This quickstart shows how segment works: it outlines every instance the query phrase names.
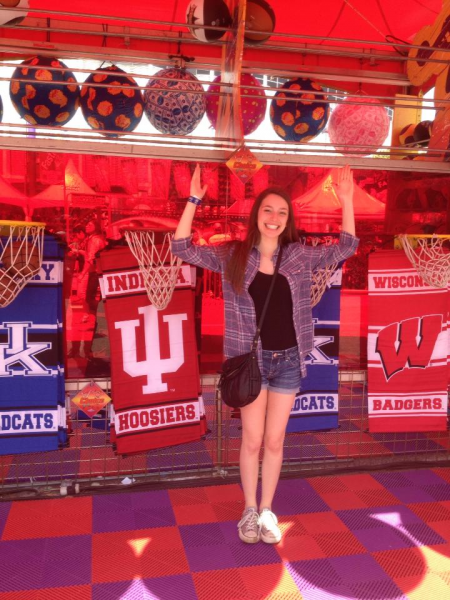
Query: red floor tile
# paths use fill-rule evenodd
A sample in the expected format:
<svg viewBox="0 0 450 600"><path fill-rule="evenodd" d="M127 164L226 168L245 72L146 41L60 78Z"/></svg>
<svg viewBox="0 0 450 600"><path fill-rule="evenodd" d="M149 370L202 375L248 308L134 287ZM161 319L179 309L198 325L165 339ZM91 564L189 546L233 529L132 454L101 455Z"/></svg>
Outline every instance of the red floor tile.
<svg viewBox="0 0 450 600"><path fill-rule="evenodd" d="M298 515L298 519L308 533L313 534L317 534L331 532L344 532L349 531L347 527L339 518L335 513L330 511L331 512L309 513Z"/></svg>
<svg viewBox="0 0 450 600"><path fill-rule="evenodd" d="M2 537L3 540L14 540L90 534L92 530L92 498L84 497L82 498L66 498L54 500L36 500L29 502L14 502L11 507Z"/></svg>
<svg viewBox="0 0 450 600"><path fill-rule="evenodd" d="M322 499L325 501L332 510L343 510L350 509L367 508L366 504L356 493L349 491L339 492L321 494Z"/></svg>
<svg viewBox="0 0 450 600"><path fill-rule="evenodd" d="M192 504L188 505L172 505L176 520L178 525L185 525L215 522L218 520L216 515L212 506L208 504Z"/></svg>
<svg viewBox="0 0 450 600"><path fill-rule="evenodd" d="M138 576L142 578L167 576L190 572L179 531L177 527L166 527L134 531L97 534L93 535L92 581L96 583L119 581L125 581Z"/></svg>
<svg viewBox="0 0 450 600"><path fill-rule="evenodd" d="M312 536L323 551L327 558L360 554L364 554L367 552L365 548L354 535L351 531L340 531L317 534Z"/></svg>
<svg viewBox="0 0 450 600"><path fill-rule="evenodd" d="M274 599L288 598L293 600L303 598L291 576L283 564L271 564L252 567L240 568L240 574L249 593L259 598L269 600Z"/></svg>
<svg viewBox="0 0 450 600"><path fill-rule="evenodd" d="M291 562L303 560L309 560L327 558L325 551L321 548L315 539L310 535L302 535L294 536L284 535L280 543L275 546L275 547L283 562Z"/></svg>
<svg viewBox="0 0 450 600"><path fill-rule="evenodd" d="M49 588L37 590L25 590L14 592L8 592L0 593L0 600L91 600L92 596L91 590L91 586L87 585L75 586L55 588Z"/></svg>

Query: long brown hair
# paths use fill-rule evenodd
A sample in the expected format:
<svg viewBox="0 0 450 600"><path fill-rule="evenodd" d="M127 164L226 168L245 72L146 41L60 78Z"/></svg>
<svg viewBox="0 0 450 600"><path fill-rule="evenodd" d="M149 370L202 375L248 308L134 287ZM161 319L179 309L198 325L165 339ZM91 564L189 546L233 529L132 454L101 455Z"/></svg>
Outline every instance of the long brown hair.
<svg viewBox="0 0 450 600"><path fill-rule="evenodd" d="M261 235L258 226L258 212L263 201L269 194L276 194L285 200L288 206L288 217L286 226L279 238L279 245L284 245L289 243L298 241L299 237L296 229L292 202L289 194L283 188L275 187L269 187L260 193L253 204L249 217L248 227L246 237L243 241L239 241L233 242L225 273L227 279L238 294L242 291L244 279L245 271L249 255L253 247L259 244Z"/></svg>

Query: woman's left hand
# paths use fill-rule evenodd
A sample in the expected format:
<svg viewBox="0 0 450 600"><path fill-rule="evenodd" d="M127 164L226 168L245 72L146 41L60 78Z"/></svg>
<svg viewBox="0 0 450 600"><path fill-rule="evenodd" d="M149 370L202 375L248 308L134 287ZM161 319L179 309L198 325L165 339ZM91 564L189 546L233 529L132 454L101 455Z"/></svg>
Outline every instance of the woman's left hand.
<svg viewBox="0 0 450 600"><path fill-rule="evenodd" d="M353 197L354 185L354 181L352 172L350 167L351 166L347 165L342 168L338 170L336 180L333 180L332 184L335 192L341 202L342 205L352 202Z"/></svg>

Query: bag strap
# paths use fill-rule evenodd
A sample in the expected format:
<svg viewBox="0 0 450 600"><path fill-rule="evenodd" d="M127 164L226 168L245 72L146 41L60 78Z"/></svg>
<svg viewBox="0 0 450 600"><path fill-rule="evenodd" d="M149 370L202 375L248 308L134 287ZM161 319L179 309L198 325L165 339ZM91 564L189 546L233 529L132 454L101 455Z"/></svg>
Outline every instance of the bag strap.
<svg viewBox="0 0 450 600"><path fill-rule="evenodd" d="M252 344L252 351L256 351L258 341L267 310L270 299L275 283L281 261L282 255L282 246L280 246L276 264L273 276L271 283L265 302Z"/></svg>

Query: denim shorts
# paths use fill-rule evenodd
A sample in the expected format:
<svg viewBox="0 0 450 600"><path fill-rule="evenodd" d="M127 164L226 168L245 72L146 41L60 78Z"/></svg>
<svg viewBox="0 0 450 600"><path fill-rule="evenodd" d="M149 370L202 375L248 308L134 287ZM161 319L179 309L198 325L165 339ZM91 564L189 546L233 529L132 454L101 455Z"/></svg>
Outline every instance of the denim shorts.
<svg viewBox="0 0 450 600"><path fill-rule="evenodd" d="M262 383L261 388L280 393L289 394L299 391L301 379L300 362L298 347L296 346L285 350L276 351L262 350L262 357L263 366L262 371Z"/></svg>

